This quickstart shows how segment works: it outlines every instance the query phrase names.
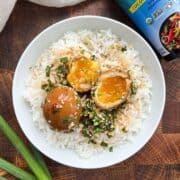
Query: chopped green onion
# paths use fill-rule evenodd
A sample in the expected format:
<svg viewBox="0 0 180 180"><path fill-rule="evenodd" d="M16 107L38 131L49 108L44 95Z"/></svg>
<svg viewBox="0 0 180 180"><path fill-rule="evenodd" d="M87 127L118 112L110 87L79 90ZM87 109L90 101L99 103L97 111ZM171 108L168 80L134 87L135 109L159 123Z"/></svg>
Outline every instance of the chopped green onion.
<svg viewBox="0 0 180 180"><path fill-rule="evenodd" d="M59 108L55 108L53 111L53 113L61 112L60 111L61 108L57 107Z"/></svg>
<svg viewBox="0 0 180 180"><path fill-rule="evenodd" d="M113 146L109 147L109 152L113 152L113 147L111 147Z"/></svg>
<svg viewBox="0 0 180 180"><path fill-rule="evenodd" d="M112 132L108 132L107 134L108 138L114 137L113 136Z"/></svg>
<svg viewBox="0 0 180 180"><path fill-rule="evenodd" d="M134 96L137 92L137 88L134 82L132 82L131 87L131 92Z"/></svg>
<svg viewBox="0 0 180 180"><path fill-rule="evenodd" d="M93 54L91 57L92 60L95 60L96 58L95 54L94 56Z"/></svg>
<svg viewBox="0 0 180 180"><path fill-rule="evenodd" d="M67 71L66 67L65 67L61 65L57 67L59 68L56 69L57 73L58 73L62 74L60 73L65 74L67 73Z"/></svg>
<svg viewBox="0 0 180 180"><path fill-rule="evenodd" d="M14 176L18 178L18 179L25 180L36 180L36 177L20 168L5 160L1 158L0 159L0 168L1 168L9 173Z"/></svg>
<svg viewBox="0 0 180 180"><path fill-rule="evenodd" d="M82 115L85 117L87 117L89 114L90 113L86 110L82 112Z"/></svg>
<svg viewBox="0 0 180 180"><path fill-rule="evenodd" d="M0 180L8 180L8 179L4 177L0 177Z"/></svg>
<svg viewBox="0 0 180 180"><path fill-rule="evenodd" d="M44 84L40 87L47 92L49 92L55 87L53 83L52 84L51 80L48 79L48 83L46 84Z"/></svg>
<svg viewBox="0 0 180 180"><path fill-rule="evenodd" d="M111 115L112 113L112 118L115 119L117 118L117 110L112 110Z"/></svg>
<svg viewBox="0 0 180 180"><path fill-rule="evenodd" d="M74 120L74 118L72 117L67 117L69 118L65 118L63 121L64 123L68 123Z"/></svg>
<svg viewBox="0 0 180 180"><path fill-rule="evenodd" d="M106 147L109 145L105 142L103 140L101 143L101 146Z"/></svg>
<svg viewBox="0 0 180 180"><path fill-rule="evenodd" d="M50 75L51 67L52 69L53 65L48 65L46 68L46 77L49 77Z"/></svg>
<svg viewBox="0 0 180 180"><path fill-rule="evenodd" d="M96 127L96 129L95 127L93 131L95 134L101 132L101 129L99 127Z"/></svg>
<svg viewBox="0 0 180 180"><path fill-rule="evenodd" d="M67 57L64 57L60 58L60 61L64 64L66 64L68 62L68 58Z"/></svg>
<svg viewBox="0 0 180 180"><path fill-rule="evenodd" d="M83 124L83 128L82 133L85 137L90 137L88 138L93 139L96 135L96 134L104 132L107 134L109 133L112 134L112 130L113 132L115 128L114 124L117 117L117 110L113 110L109 111L105 110L101 110L100 113L101 115L98 114L95 109L96 107L95 103L92 101L94 100L86 99L84 104L83 107L82 119L81 123Z"/></svg>
<svg viewBox="0 0 180 180"><path fill-rule="evenodd" d="M63 80L62 83L63 85L67 85L68 84L67 80Z"/></svg>
<svg viewBox="0 0 180 180"><path fill-rule="evenodd" d="M124 126L122 129L122 130L125 134L126 133L128 132Z"/></svg>
<svg viewBox="0 0 180 180"><path fill-rule="evenodd" d="M127 51L127 47L125 46L121 48L122 53L123 52Z"/></svg>
<svg viewBox="0 0 180 180"><path fill-rule="evenodd" d="M88 141L93 144L97 144L95 140L91 139Z"/></svg>
<svg viewBox="0 0 180 180"><path fill-rule="evenodd" d="M60 108L61 109L58 104L56 104L56 103L52 105L52 112L55 113L60 112Z"/></svg>
<svg viewBox="0 0 180 180"><path fill-rule="evenodd" d="M39 180L43 179L44 180L49 180L48 176L44 173L44 171L40 165L38 163L33 157L29 150L27 149L25 145L12 129L10 127L4 119L0 115L0 129L7 137L10 141L23 157L24 159L32 170L36 176Z"/></svg>
<svg viewBox="0 0 180 180"><path fill-rule="evenodd" d="M45 84L42 84L41 89L46 90L47 86L49 85Z"/></svg>
<svg viewBox="0 0 180 180"><path fill-rule="evenodd" d="M132 72L131 70L130 70L128 70L127 73L130 79Z"/></svg>
<svg viewBox="0 0 180 180"><path fill-rule="evenodd" d="M121 109L125 109L128 103L128 101L126 99L125 101L121 103L120 107Z"/></svg>
<svg viewBox="0 0 180 180"><path fill-rule="evenodd" d="M89 130L85 128L82 129L82 134L86 137L91 138L92 136L92 132L91 131L87 131Z"/></svg>

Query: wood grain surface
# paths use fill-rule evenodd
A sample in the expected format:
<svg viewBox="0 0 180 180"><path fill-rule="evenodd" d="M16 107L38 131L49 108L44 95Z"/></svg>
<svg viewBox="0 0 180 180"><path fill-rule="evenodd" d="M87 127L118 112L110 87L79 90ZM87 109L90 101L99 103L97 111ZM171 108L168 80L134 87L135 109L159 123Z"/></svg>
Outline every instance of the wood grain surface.
<svg viewBox="0 0 180 180"><path fill-rule="evenodd" d="M180 59L176 59L175 61L167 62L161 59L161 63L164 71L167 88L167 95L165 111L160 124L155 134L142 150L132 157L122 163L106 168L95 170L85 170L72 168L61 165L45 157L45 159L50 170L54 180L132 180L176 180L180 179ZM24 141L26 144L30 144L20 129L15 116L12 104L12 98L11 91L13 74L19 58L25 48L32 39L36 35L48 26L56 22L71 16L91 14L105 16L113 18L125 23L137 30L136 28L126 15L118 8L116 3L112 0L90 0L73 7L59 8L49 8L36 5L23 0L19 0L16 5L13 12L10 17L5 28L1 34L0 32L0 112L11 126ZM10 161L23 168L29 170L25 162L3 135L0 132L0 156ZM5 176L10 180L14 179L4 171L0 170L0 177Z"/></svg>

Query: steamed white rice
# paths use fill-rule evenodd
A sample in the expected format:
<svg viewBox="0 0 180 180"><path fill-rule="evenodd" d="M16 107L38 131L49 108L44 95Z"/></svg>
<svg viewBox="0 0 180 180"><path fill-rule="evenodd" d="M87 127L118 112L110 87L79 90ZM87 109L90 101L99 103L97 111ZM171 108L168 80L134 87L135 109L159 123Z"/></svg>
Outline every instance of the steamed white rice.
<svg viewBox="0 0 180 180"><path fill-rule="evenodd" d="M82 158L87 158L98 152L104 151L105 149L99 145L88 143L88 139L80 134L81 126L71 133L67 133L55 131L50 128L43 115L42 105L46 96L46 92L41 89L42 82L46 81L45 70L46 66L50 64L57 56L56 52L70 48L83 48L87 52L96 56L101 68L101 71L105 71L110 68L119 68L126 73L129 69L131 73L131 78L136 84L138 88L136 95L129 97L128 104L124 110L118 113L119 124L115 128L115 137L109 138L101 133L99 140L105 141L111 146L115 147L122 146L125 141L133 140L133 136L140 131L143 120L146 120L151 108L151 90L152 84L142 62L139 58L138 53L133 47L115 35L109 30L92 31L88 30L80 30L76 32L68 32L41 55L35 66L31 68L28 80L27 79L26 85L25 100L29 102L32 110L32 119L38 129L44 133L48 143L63 149L66 148L71 149L79 154ZM127 46L126 52L120 52L119 47ZM129 130L127 133L121 131L122 126Z"/></svg>

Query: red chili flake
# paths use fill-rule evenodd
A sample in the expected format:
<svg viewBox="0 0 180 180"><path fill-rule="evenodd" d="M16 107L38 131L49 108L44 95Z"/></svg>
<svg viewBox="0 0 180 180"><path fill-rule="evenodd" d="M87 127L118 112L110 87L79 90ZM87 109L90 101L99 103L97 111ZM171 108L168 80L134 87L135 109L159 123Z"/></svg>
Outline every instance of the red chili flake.
<svg viewBox="0 0 180 180"><path fill-rule="evenodd" d="M60 110L60 108L58 104L53 104L52 107L52 112L55 113L59 112Z"/></svg>

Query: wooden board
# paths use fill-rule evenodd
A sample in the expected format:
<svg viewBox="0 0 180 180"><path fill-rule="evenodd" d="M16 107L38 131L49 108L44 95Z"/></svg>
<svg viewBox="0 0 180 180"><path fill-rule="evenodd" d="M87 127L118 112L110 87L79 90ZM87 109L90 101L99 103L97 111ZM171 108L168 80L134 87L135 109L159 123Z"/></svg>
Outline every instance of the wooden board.
<svg viewBox="0 0 180 180"><path fill-rule="evenodd" d="M167 89L167 95L165 111L160 124L155 134L144 148L135 155L122 163L106 168L95 170L84 170L67 167L59 164L47 158L45 158L54 180L106 180L135 180L133 179L142 180L176 180L180 179L180 59L176 60L177 61L167 62L161 59L161 63L165 74ZM29 144L28 140L24 136L17 122L12 105L12 98L11 91L13 74L19 58L25 48L32 39L36 35L46 27L62 19L72 16L89 14L107 16L118 20L127 24L137 30L136 28L126 15L119 9L114 1L106 0L90 0L77 6L58 9L59 8L49 8L36 5L30 3L22 0L19 0L16 5L14 10L7 23L6 27L0 35L0 114L3 115L11 126L24 141L25 143ZM0 155L10 161L23 168L28 169L26 164L21 157L1 133L0 134ZM13 179L9 174L7 176L5 171L0 170L0 176L6 175L8 179Z"/></svg>

